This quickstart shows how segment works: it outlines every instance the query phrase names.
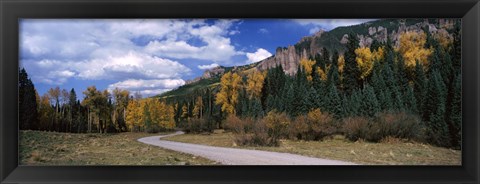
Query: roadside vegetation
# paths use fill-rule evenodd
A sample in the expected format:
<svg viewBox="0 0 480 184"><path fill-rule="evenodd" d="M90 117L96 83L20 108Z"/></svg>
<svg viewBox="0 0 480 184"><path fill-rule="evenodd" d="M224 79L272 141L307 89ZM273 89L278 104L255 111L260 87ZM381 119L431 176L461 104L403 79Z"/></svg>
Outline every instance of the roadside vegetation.
<svg viewBox="0 0 480 184"><path fill-rule="evenodd" d="M153 136L153 134L143 133L136 133L98 134L99 133L85 134L59 133L54 132L32 131L20 131L19 150L20 160L20 165L213 165L218 163L200 157L168 150L138 142L137 139L148 136Z"/></svg>
<svg viewBox="0 0 480 184"><path fill-rule="evenodd" d="M355 141L351 141L341 135L334 135L324 139L323 141L313 141L281 139L279 146L275 147L267 146L243 146L239 145L234 141L235 135L233 132L228 132L218 129L209 134L186 134L163 138L165 140L214 146L248 149L290 153L326 159L330 159L353 162L358 164L377 165L461 165L461 151L444 148L402 139L389 138L385 139L378 143L374 143L360 140Z"/></svg>

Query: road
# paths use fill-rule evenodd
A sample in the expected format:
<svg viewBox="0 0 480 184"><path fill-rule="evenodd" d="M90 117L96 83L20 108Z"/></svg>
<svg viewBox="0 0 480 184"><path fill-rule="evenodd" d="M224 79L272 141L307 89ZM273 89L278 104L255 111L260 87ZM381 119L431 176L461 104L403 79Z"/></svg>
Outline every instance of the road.
<svg viewBox="0 0 480 184"><path fill-rule="evenodd" d="M287 153L272 152L268 151L252 150L232 148L218 147L194 144L162 140L160 138L184 134L180 131L173 134L140 138L138 141L143 143L161 147L167 149L190 154L206 158L227 165L355 165L354 163L325 159L316 158L310 157Z"/></svg>

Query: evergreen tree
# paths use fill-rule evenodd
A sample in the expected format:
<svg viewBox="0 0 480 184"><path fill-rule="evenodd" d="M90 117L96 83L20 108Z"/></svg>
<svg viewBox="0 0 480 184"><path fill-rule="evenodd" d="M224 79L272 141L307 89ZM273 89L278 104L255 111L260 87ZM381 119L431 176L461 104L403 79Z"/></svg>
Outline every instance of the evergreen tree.
<svg viewBox="0 0 480 184"><path fill-rule="evenodd" d="M415 97L414 92L412 88L412 87L407 86L406 88L407 88L404 96L405 106L405 108L409 111L413 113L418 113L418 111L416 101L417 101Z"/></svg>
<svg viewBox="0 0 480 184"><path fill-rule="evenodd" d="M249 107L250 107L249 116L255 118L260 118L264 116L264 112L261 105L261 101L257 98L255 98L248 101L250 102Z"/></svg>
<svg viewBox="0 0 480 184"><path fill-rule="evenodd" d="M334 114L335 117L339 117L341 116L343 111L342 106L342 100L339 95L337 89L335 85L330 85L329 90L329 92L326 99L327 99L326 107L327 111L333 114Z"/></svg>
<svg viewBox="0 0 480 184"><path fill-rule="evenodd" d="M363 97L360 109L362 115L372 117L378 112L380 111L380 106L378 102L378 100L375 94L373 87L366 85L362 92L362 95Z"/></svg>
<svg viewBox="0 0 480 184"><path fill-rule="evenodd" d="M29 129L37 129L38 113L37 106L36 91L33 83L29 77L28 79L28 74L23 67L19 72L18 94L19 100L19 119L20 129L24 130Z"/></svg>
<svg viewBox="0 0 480 184"><path fill-rule="evenodd" d="M425 100L427 89L427 80L424 71L423 67L417 60L415 68L415 77L413 82L414 86L413 90L416 100L417 110L420 115L424 115L424 109L423 105L425 104ZM422 116L425 121L425 116Z"/></svg>
<svg viewBox="0 0 480 184"><path fill-rule="evenodd" d="M452 141L452 146L455 146L456 148L460 148L461 144L462 132L461 134L462 120L462 106L461 108L462 103L461 74L458 74L455 78L454 82L454 86L452 102L451 120L451 124L452 128L450 128Z"/></svg>
<svg viewBox="0 0 480 184"><path fill-rule="evenodd" d="M343 87L345 91L347 94L351 94L354 90L358 89L359 87L360 72L357 65L356 58L355 50L357 49L358 45L358 40L357 40L355 35L353 34L349 34L348 39L347 49L344 55L345 59L345 64L343 74L344 78L343 79Z"/></svg>
<svg viewBox="0 0 480 184"><path fill-rule="evenodd" d="M312 110L313 109L320 108L321 106L320 96L315 89L316 88L311 87L308 92L308 96L307 105L308 111Z"/></svg>
<svg viewBox="0 0 480 184"><path fill-rule="evenodd" d="M286 92L284 96L283 100L282 100L285 105L285 111L288 115L293 116L294 110L293 102L294 102L295 95L294 88L292 83L288 82L285 87L286 91Z"/></svg>
<svg viewBox="0 0 480 184"><path fill-rule="evenodd" d="M446 96L445 85L442 79L441 75L439 71L435 69L431 71L431 77L428 82L427 93L424 110L427 126L427 138L429 142L439 146L449 146L450 142L448 126L444 119L445 117Z"/></svg>
<svg viewBox="0 0 480 184"><path fill-rule="evenodd" d="M329 66L331 63L330 58L330 54L327 48L324 47L322 50L322 56L324 63L325 61L325 66Z"/></svg>

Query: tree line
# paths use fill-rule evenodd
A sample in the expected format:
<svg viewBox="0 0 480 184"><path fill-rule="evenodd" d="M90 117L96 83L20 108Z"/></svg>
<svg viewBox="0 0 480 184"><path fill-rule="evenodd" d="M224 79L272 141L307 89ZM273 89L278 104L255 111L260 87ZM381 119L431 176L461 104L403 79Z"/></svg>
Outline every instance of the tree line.
<svg viewBox="0 0 480 184"><path fill-rule="evenodd" d="M21 130L36 130L77 133L108 133L132 131L139 131L156 132L174 129L175 125L173 118L173 107L158 99L147 98L143 99L139 93L131 94L128 90L115 89L110 92L107 90L98 90L95 86L91 86L82 92L84 96L82 101L78 100L76 91L72 88L70 91L57 87L49 89L44 95L40 96L37 92L25 69L23 68L19 70L19 122Z"/></svg>

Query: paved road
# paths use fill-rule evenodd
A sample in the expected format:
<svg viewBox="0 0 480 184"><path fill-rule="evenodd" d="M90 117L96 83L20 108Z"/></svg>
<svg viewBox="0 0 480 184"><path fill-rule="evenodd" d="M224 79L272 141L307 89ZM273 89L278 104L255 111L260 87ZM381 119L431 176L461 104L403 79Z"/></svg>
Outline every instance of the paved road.
<svg viewBox="0 0 480 184"><path fill-rule="evenodd" d="M253 150L230 148L218 147L202 145L161 140L160 138L182 134L184 133L180 131L173 134L140 138L138 141L147 144L153 145L172 150L199 156L222 163L226 165L356 165L353 163L345 162L341 161L324 159L310 157L287 153L282 153L266 151Z"/></svg>

